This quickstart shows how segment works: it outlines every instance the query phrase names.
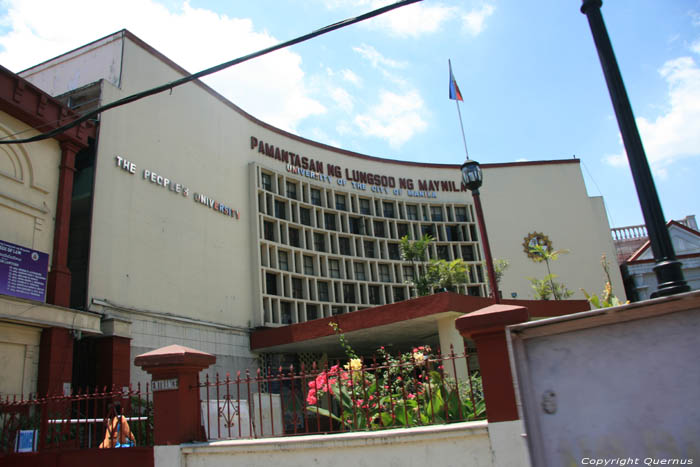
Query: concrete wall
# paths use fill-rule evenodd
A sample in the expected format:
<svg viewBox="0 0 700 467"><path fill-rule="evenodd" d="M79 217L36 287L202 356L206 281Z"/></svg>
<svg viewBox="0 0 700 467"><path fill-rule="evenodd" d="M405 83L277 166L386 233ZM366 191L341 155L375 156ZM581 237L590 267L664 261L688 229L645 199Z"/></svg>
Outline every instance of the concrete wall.
<svg viewBox="0 0 700 467"><path fill-rule="evenodd" d="M155 448L155 467L179 465L183 467L191 467L243 465L250 467L278 465L289 467L306 467L319 465L350 466L383 466L423 467L432 465L449 466L494 467L486 422L470 422L457 424L366 433L354 433L238 441L224 441L209 443L205 445L159 446Z"/></svg>
<svg viewBox="0 0 700 467"><path fill-rule="evenodd" d="M668 458L681 465L700 462L700 367L697 363L697 354L700 347L700 291L603 310L582 313L509 327L518 390L533 464L540 466L594 465L591 460L608 460L608 465L672 465Z"/></svg>

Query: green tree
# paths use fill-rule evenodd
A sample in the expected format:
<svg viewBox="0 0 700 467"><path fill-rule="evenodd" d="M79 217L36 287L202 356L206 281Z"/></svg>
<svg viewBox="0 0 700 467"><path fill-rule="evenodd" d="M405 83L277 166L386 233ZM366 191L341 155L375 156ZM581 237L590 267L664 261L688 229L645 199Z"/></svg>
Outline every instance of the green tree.
<svg viewBox="0 0 700 467"><path fill-rule="evenodd" d="M495 282L499 285L502 278L506 269L510 266L509 260L505 259L494 259L494 264Z"/></svg>
<svg viewBox="0 0 700 467"><path fill-rule="evenodd" d="M550 262L557 260L560 255L568 253L570 250L552 250L546 245L535 244L530 246L531 259L535 262L543 262L546 264L547 274L544 279L529 278L533 289L535 292L535 299L548 300L551 295L556 300L561 300L570 297L574 292L569 290L564 284L553 281L557 276L551 272Z"/></svg>
<svg viewBox="0 0 700 467"><path fill-rule="evenodd" d="M468 265L460 258L450 261L432 259L426 266L427 256L427 248L434 239L431 235L427 234L415 241L409 240L407 236L401 237L399 246L402 259L410 262L414 272L414 279L408 283L414 288L417 296L423 296L433 293L435 289L454 291L460 285L468 282Z"/></svg>

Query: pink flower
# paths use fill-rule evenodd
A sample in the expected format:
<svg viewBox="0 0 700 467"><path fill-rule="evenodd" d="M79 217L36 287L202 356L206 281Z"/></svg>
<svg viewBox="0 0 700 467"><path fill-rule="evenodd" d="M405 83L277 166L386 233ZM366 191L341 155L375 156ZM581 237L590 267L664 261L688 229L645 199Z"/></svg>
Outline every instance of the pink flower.
<svg viewBox="0 0 700 467"><path fill-rule="evenodd" d="M308 392L306 400L309 405L315 405L317 402L316 393L316 389L312 389Z"/></svg>
<svg viewBox="0 0 700 467"><path fill-rule="evenodd" d="M407 398L410 399L415 399L416 397L416 395L412 393L408 394Z"/></svg>

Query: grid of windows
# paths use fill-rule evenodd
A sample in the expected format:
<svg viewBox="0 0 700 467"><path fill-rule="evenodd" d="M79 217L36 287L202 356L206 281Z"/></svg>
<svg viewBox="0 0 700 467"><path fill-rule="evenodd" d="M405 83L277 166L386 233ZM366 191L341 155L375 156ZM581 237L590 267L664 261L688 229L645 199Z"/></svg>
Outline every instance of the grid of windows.
<svg viewBox="0 0 700 467"><path fill-rule="evenodd" d="M261 290L261 312L263 325L280 325L300 322L342 314L373 306L403 301L411 297L414 292L406 283L416 277L416 267L401 260L399 242L403 236L413 240L427 233L437 239L428 248L428 257L450 260L461 258L470 263L470 282L461 288L461 293L485 295L485 275L481 266L477 232L471 205L421 201L417 199L370 197L368 192L336 191L334 187L257 166L257 190L255 210L259 219L259 253Z"/></svg>

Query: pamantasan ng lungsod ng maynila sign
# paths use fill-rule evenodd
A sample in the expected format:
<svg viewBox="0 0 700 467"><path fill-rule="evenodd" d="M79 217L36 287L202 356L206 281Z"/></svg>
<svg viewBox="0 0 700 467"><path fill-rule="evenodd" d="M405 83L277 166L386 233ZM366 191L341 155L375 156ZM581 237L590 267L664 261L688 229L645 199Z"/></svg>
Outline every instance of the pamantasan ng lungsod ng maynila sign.
<svg viewBox="0 0 700 467"><path fill-rule="evenodd" d="M271 158L286 164L286 168L288 172L330 184L335 183L341 186L349 186L355 189L364 191L368 190L382 194L391 194L399 196L405 192L407 196L416 197L437 198L437 192L463 192L468 190L461 181L459 186L452 180L435 180L403 178L346 168L304 156L268 143L254 136L250 136L250 149L257 152L261 155Z"/></svg>
<svg viewBox="0 0 700 467"><path fill-rule="evenodd" d="M159 172L154 171L150 169L144 169L141 171L142 179L168 190L175 194L180 195L186 198L190 197L190 188L176 180L171 179ZM195 202L207 207L219 213L234 219L240 219L240 215L239 211L201 192L193 192L192 198ZM115 156L115 162L117 167L122 169L128 174L133 175L137 173L137 167L135 163L120 156Z"/></svg>

